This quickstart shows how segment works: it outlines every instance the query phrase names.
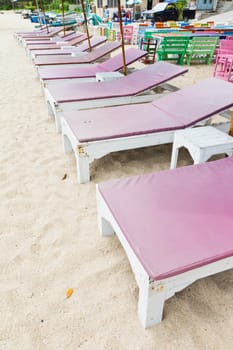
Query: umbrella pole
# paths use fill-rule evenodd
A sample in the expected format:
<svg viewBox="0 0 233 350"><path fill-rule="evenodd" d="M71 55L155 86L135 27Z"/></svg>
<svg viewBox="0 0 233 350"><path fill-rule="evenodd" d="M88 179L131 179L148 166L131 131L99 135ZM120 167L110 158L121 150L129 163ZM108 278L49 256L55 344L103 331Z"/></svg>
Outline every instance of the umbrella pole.
<svg viewBox="0 0 233 350"><path fill-rule="evenodd" d="M38 0L35 0L36 5L38 13L38 19L40 27L41 29L42 27L42 25L40 15L40 11L39 7Z"/></svg>
<svg viewBox="0 0 233 350"><path fill-rule="evenodd" d="M45 12L44 8L44 4L43 0L40 0L41 2L42 14L43 12L46 27L47 33L48 34L49 33L48 26L46 20Z"/></svg>
<svg viewBox="0 0 233 350"><path fill-rule="evenodd" d="M230 127L230 133L229 131L230 136L233 136L233 110L231 113Z"/></svg>
<svg viewBox="0 0 233 350"><path fill-rule="evenodd" d="M84 0L81 0L82 9L84 17L84 22L86 30L87 37L89 49L89 51L90 53L92 49L91 48L90 38L89 33L87 22L86 12L85 9L84 4Z"/></svg>
<svg viewBox="0 0 233 350"><path fill-rule="evenodd" d="M127 75L126 63L125 54L124 37L123 32L122 18L121 11L121 5L120 0L118 0L118 14L119 24L121 36L121 43L122 53L123 67L123 71L124 75Z"/></svg>
<svg viewBox="0 0 233 350"><path fill-rule="evenodd" d="M65 25L65 21L64 6L64 0L62 0L62 17L63 25L63 29L64 37L66 34Z"/></svg>

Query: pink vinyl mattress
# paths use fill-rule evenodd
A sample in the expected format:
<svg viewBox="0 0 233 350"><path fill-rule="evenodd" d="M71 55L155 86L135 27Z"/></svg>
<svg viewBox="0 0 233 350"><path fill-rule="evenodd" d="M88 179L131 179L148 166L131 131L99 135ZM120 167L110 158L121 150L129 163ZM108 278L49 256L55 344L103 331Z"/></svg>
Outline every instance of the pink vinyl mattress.
<svg viewBox="0 0 233 350"><path fill-rule="evenodd" d="M97 72L101 73L109 70L102 68L102 64L94 64L87 67L63 67L48 67L50 68L43 67L39 68L38 72L41 79L46 81L49 80L76 78L84 78L95 77Z"/></svg>
<svg viewBox="0 0 233 350"><path fill-rule="evenodd" d="M55 85L48 88L51 95L57 103L64 103L78 101L87 101L99 99L129 96L134 96L148 90L176 77L187 72L187 68L182 67L163 61L161 61L140 70L136 71L129 75L113 81L105 81L100 83L92 82L83 84L81 83L73 83L71 84L68 82L61 85Z"/></svg>
<svg viewBox="0 0 233 350"><path fill-rule="evenodd" d="M160 98L151 103L134 104L121 106L79 111L65 112L63 116L69 125L79 142L87 142L146 134L180 129L191 126L204 119L233 106L233 84L214 78L210 78L199 82L193 86L182 89Z"/></svg>
<svg viewBox="0 0 233 350"><path fill-rule="evenodd" d="M158 280L177 275L228 257L233 256L233 216L232 212L233 204L233 186L232 182L233 166L233 157L198 165L186 167L106 182L99 185L99 190L114 218L133 251L152 280Z"/></svg>

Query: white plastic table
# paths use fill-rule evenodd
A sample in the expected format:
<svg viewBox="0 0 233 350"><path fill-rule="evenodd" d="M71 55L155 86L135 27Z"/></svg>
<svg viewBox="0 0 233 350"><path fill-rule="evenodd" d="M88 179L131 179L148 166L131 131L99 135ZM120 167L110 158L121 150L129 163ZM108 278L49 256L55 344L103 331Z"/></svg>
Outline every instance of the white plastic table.
<svg viewBox="0 0 233 350"><path fill-rule="evenodd" d="M118 72L102 72L100 73L96 73L96 81L99 82L110 80L118 79L124 76L122 73Z"/></svg>
<svg viewBox="0 0 233 350"><path fill-rule="evenodd" d="M170 168L172 169L176 168L179 150L180 147L184 147L187 148L195 164L204 163L213 155L225 153L230 157L233 153L233 138L227 134L215 128L210 126L200 127L176 131L174 135L173 147L172 152L171 163Z"/></svg>

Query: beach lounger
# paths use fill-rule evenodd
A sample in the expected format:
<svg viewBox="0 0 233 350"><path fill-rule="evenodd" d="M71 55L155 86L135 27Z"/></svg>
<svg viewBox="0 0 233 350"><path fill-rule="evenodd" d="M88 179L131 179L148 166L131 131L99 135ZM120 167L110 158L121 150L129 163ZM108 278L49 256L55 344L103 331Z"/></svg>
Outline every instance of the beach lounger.
<svg viewBox="0 0 233 350"><path fill-rule="evenodd" d="M30 50L31 55L32 59L36 59L34 58L40 56L46 57L50 57L53 56L54 58L59 57L62 55L75 56L82 54L82 52L89 51L89 44L87 40L84 40L80 45L76 46L63 46L59 49L45 50ZM104 43L108 40L105 36L97 36L99 37L94 37L90 38L90 44L91 50Z"/></svg>
<svg viewBox="0 0 233 350"><path fill-rule="evenodd" d="M47 33L47 29L46 26L43 26L37 29L32 30L34 31L18 31L14 32L14 36L17 37L19 35L25 35L23 34L30 35L35 35L33 34L37 35L40 34L38 35L45 33L45 34Z"/></svg>
<svg viewBox="0 0 233 350"><path fill-rule="evenodd" d="M173 64L165 62L158 62L143 69L133 72L130 74L119 79L111 81L104 81L100 83L96 82L84 83L70 83L54 85L44 89L46 103L47 101L49 115L54 115L57 129L59 132L60 128L60 118L65 111L69 111L76 110L126 104L147 102L155 99L155 94L152 90L174 78L188 72L187 68L177 66ZM166 88L171 90L178 89L166 83Z"/></svg>
<svg viewBox="0 0 233 350"><path fill-rule="evenodd" d="M60 28L56 28L48 26L44 26L41 28L39 28L32 31L18 31L13 34L16 36L28 36L34 37L41 36L49 36L47 35L53 32L60 32Z"/></svg>
<svg viewBox="0 0 233 350"><path fill-rule="evenodd" d="M119 48L122 45L118 42L107 42L107 43L84 55L79 56L75 57L67 56L52 57L54 56L48 57L36 57L34 61L35 66L40 67L62 66L68 67L68 65L74 65L87 64L92 63L102 58L113 51Z"/></svg>
<svg viewBox="0 0 233 350"><path fill-rule="evenodd" d="M46 38L50 38L60 33L63 29L62 27L58 28L56 28L48 27L48 31L47 29L42 32L38 32L20 33L16 34L17 39L21 42L22 41L27 38L36 38L40 37Z"/></svg>
<svg viewBox="0 0 233 350"><path fill-rule="evenodd" d="M60 35L50 38L32 38L24 39L23 44L26 49L27 45L41 45L60 44L65 44L65 45L74 39L79 37L84 34L80 32L81 33L79 33L74 32L69 34L69 33L64 36L65 35Z"/></svg>
<svg viewBox="0 0 233 350"><path fill-rule="evenodd" d="M71 39L71 38L75 38L77 34L83 34L80 32L76 32L72 30L71 30L64 32L57 33L59 34L52 37L48 37L44 36L33 37L25 38L24 41L28 42L33 41L38 42L45 41L45 43L60 41L72 40Z"/></svg>
<svg viewBox="0 0 233 350"><path fill-rule="evenodd" d="M199 279L233 268L233 217L232 213L233 203L233 187L232 183L233 163L233 157L203 164L170 170L106 182L98 185L97 190L98 217L99 229L102 235L109 236L115 233L119 239L126 253L139 288L138 315L143 328L147 328L162 321L164 304L167 299ZM210 310L209 318L216 314Z"/></svg>
<svg viewBox="0 0 233 350"><path fill-rule="evenodd" d="M96 81L96 74L104 72L115 72L121 70L123 67L122 52L116 55L101 63L97 64L91 64L87 66L82 67L82 65L79 67L51 67L47 68L41 67L37 70L43 87L47 87L55 84L59 84L66 83L71 81L75 82L88 81ZM125 50L125 62L127 66L138 60L144 57L148 54L147 52L133 47Z"/></svg>
<svg viewBox="0 0 233 350"><path fill-rule="evenodd" d="M83 33L84 34L79 35L68 42L61 42L45 44L41 45L42 44L29 44L27 45L27 49L28 51L35 50L49 50L58 49L65 46L75 46L87 39L87 34Z"/></svg>
<svg viewBox="0 0 233 350"><path fill-rule="evenodd" d="M79 183L84 183L90 181L90 165L93 161L113 152L163 144L172 143L175 131L194 126L204 120L206 121L212 116L222 112L233 106L233 84L214 78L209 78L194 85L166 95L150 103L134 104L123 106L111 107L99 109L63 113L61 120L64 150L67 152L74 151L77 165L77 177Z"/></svg>

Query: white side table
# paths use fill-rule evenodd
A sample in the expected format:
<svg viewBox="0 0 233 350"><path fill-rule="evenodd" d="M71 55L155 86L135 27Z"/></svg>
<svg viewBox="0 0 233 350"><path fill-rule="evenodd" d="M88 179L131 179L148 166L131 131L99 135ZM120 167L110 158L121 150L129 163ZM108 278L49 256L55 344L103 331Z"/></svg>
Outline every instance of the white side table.
<svg viewBox="0 0 233 350"><path fill-rule="evenodd" d="M189 152L192 157L195 164L203 163L209 159L213 155L218 154L225 153L230 157L233 153L233 138L225 133L215 128L210 126L204 127L199 127L176 131L174 137L172 153L170 169L176 168L178 156L179 148L183 147L187 148Z"/></svg>
<svg viewBox="0 0 233 350"><path fill-rule="evenodd" d="M96 80L97 82L101 82L109 80L113 80L118 79L124 76L122 73L116 72L102 72L100 73L96 73Z"/></svg>

